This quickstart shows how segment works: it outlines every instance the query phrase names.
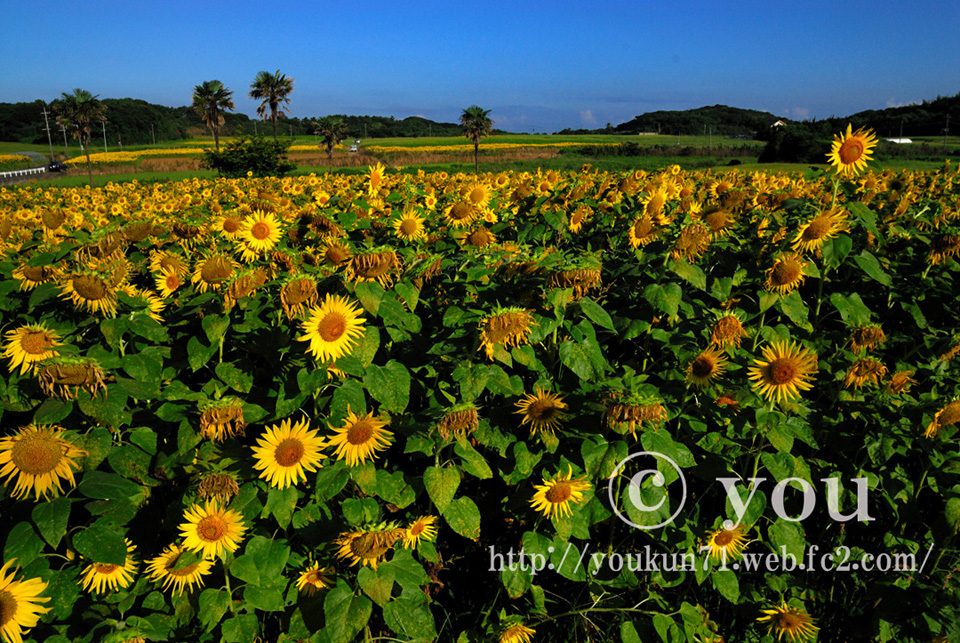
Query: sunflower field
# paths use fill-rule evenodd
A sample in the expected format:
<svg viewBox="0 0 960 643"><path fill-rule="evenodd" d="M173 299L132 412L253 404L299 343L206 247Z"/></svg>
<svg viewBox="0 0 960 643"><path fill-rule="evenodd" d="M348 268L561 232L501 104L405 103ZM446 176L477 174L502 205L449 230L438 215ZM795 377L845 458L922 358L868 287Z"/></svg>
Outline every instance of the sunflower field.
<svg viewBox="0 0 960 643"><path fill-rule="evenodd" d="M24 187L0 190L0 300L4 378L0 384L0 636L5 642L348 641L489 642L959 641L960 417L960 171L894 173L866 165L873 138L850 130L833 144L832 171L805 174L645 172L390 173L376 165L367 174L109 184L102 189ZM656 457L655 468L635 476L631 456Z"/></svg>

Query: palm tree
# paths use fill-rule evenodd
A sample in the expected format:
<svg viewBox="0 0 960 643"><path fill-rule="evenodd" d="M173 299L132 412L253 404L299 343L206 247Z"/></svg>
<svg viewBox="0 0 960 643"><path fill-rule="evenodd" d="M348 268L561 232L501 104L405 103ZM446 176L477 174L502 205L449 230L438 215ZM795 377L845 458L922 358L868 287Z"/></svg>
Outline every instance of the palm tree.
<svg viewBox="0 0 960 643"><path fill-rule="evenodd" d="M293 90L294 79L286 77L277 70L274 74L264 71L258 72L251 86L250 97L262 101L257 110L257 115L266 120L268 112L273 125L274 138L277 139L277 120L280 112L290 112L283 105L290 103L289 95Z"/></svg>
<svg viewBox="0 0 960 643"><path fill-rule="evenodd" d="M332 158L332 152L334 147L345 137L346 129L346 124L341 117L333 116L327 116L318 120L315 125L315 133L323 138L323 142L326 148L328 158Z"/></svg>
<svg viewBox="0 0 960 643"><path fill-rule="evenodd" d="M211 80L195 86L192 99L194 108L203 118L206 124L212 132L215 142L215 148L219 152L219 136L220 128L225 121L222 111L231 111L236 108L232 100L233 91L229 90L218 80Z"/></svg>
<svg viewBox="0 0 960 643"><path fill-rule="evenodd" d="M484 110L476 105L474 105L464 110L460 118L460 122L462 130L465 136L472 141L474 145L475 165L475 172L479 171L478 159L480 138L492 133L493 123L489 117L490 110Z"/></svg>
<svg viewBox="0 0 960 643"><path fill-rule="evenodd" d="M91 189L93 185L89 147L91 136L91 124L105 119L105 107L102 102L98 100L99 96L82 89L75 89L72 94L62 93L61 98L53 100L53 109L58 118L72 130L72 137L77 138L86 156L89 182Z"/></svg>

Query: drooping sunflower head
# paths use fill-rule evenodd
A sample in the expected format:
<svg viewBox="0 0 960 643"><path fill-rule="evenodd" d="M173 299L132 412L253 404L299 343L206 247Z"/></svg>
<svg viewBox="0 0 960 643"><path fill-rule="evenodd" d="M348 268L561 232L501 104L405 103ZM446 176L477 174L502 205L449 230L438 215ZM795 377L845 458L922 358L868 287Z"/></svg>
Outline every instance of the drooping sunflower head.
<svg viewBox="0 0 960 643"><path fill-rule="evenodd" d="M59 397L65 400L75 399L79 390L85 390L95 399L101 391L106 395L106 374L99 362L93 358L76 356L57 356L41 362L37 370L38 379L42 390L48 397Z"/></svg>
<svg viewBox="0 0 960 643"><path fill-rule="evenodd" d="M272 487L282 489L306 480L306 472L313 472L322 466L321 461L328 457L320 451L324 446L324 439L317 437L318 429L310 430L308 420L301 420L293 425L288 417L279 424L268 427L263 436L258 439L258 446L253 447L253 453L255 458L254 469L261 470L260 477L266 479Z"/></svg>
<svg viewBox="0 0 960 643"><path fill-rule="evenodd" d="M507 626L501 633L498 643L531 643L533 635L536 633L536 629L525 626L521 623L514 623Z"/></svg>
<svg viewBox="0 0 960 643"><path fill-rule="evenodd" d="M81 585L84 590L93 593L99 593L114 592L129 587L133 582L133 578L139 566L133 555L135 547L129 540L125 539L127 553L123 564L119 565L97 562L92 562L83 570L81 578Z"/></svg>
<svg viewBox="0 0 960 643"><path fill-rule="evenodd" d="M202 401L199 406L200 414L200 432L203 437L214 442L221 442L229 438L243 435L246 424L244 418L242 402L237 398L230 396L215 400Z"/></svg>
<svg viewBox="0 0 960 643"><path fill-rule="evenodd" d="M316 306L319 296L315 281L311 276L293 275L287 279L281 290L280 297L284 312L289 319L303 316L306 308Z"/></svg>
<svg viewBox="0 0 960 643"><path fill-rule="evenodd" d="M942 430L954 425L960 423L960 400L954 400L938 411L935 415L932 421L927 427L924 436L932 439L938 435Z"/></svg>
<svg viewBox="0 0 960 643"><path fill-rule="evenodd" d="M38 324L28 324L6 332L4 338L6 342L2 356L9 359L8 369L12 372L19 367L21 375L36 368L39 363L57 355L57 347L62 346L58 333L47 327L43 322Z"/></svg>
<svg viewBox="0 0 960 643"><path fill-rule="evenodd" d="M886 338L885 334L880 326L875 324L857 327L851 334L850 340L851 344L851 351L856 352L873 350L885 342Z"/></svg>
<svg viewBox="0 0 960 643"><path fill-rule="evenodd" d="M481 348L485 350L488 359L492 361L497 346L507 348L527 343L532 327L536 325L530 310L517 307L499 307L490 315L482 319L479 326L481 331Z"/></svg>
<svg viewBox="0 0 960 643"><path fill-rule="evenodd" d="M771 401L783 402L799 398L802 390L810 390L813 386L812 381L818 369L817 356L811 351L793 342L777 342L762 349L763 359L754 359L754 365L749 368L749 379L754 380L752 387L759 394Z"/></svg>
<svg viewBox="0 0 960 643"><path fill-rule="evenodd" d="M348 467L355 467L369 460L374 460L379 456L378 452L385 450L391 445L393 436L392 432L384 428L388 424L388 420L375 415L371 412L361 417L349 410L342 427L329 427L335 433L327 440L327 446L335 447L334 455L337 460L345 460Z"/></svg>
<svg viewBox="0 0 960 643"><path fill-rule="evenodd" d="M780 255L766 272L765 288L783 295L787 295L801 285L806 277L805 270L809 264L799 255L794 252Z"/></svg>
<svg viewBox="0 0 960 643"><path fill-rule="evenodd" d="M301 572L297 581L297 589L310 597L333 585L332 577L334 572L332 568L326 566L320 567L319 562L314 563Z"/></svg>
<svg viewBox="0 0 960 643"><path fill-rule="evenodd" d="M844 387L849 388L853 387L859 389L866 385L879 386L880 381L886 376L887 369L883 364L870 358L861 358L851 366L844 378Z"/></svg>
<svg viewBox="0 0 960 643"><path fill-rule="evenodd" d="M682 259L692 262L696 261L709 247L712 237L710 229L703 222L695 221L683 227L670 253L671 258L677 260Z"/></svg>
<svg viewBox="0 0 960 643"><path fill-rule="evenodd" d="M479 427L479 419L477 407L472 403L461 403L449 408L437 424L437 431L444 440L448 440L452 437L456 439L460 439L469 435Z"/></svg>
<svg viewBox="0 0 960 643"><path fill-rule="evenodd" d="M350 566L368 566L375 570L386 555L404 535L405 531L390 524L359 531L342 533L335 543L339 548L337 552L337 557L344 560L349 561Z"/></svg>
<svg viewBox="0 0 960 643"><path fill-rule="evenodd" d="M62 481L68 481L70 488L77 486L73 472L81 466L74 460L86 454L63 436L65 430L58 426L43 426L30 425L19 429L17 433L0 439L0 478L4 478L4 486L8 486L11 481L16 480L12 494L17 499L25 498L33 492L37 501L63 493Z"/></svg>
<svg viewBox="0 0 960 643"><path fill-rule="evenodd" d="M521 426L530 424L531 436L541 432L552 434L560 425L565 416L564 412L567 406L562 397L538 385L533 394L526 394L523 399L516 403L517 409L515 413L522 416Z"/></svg>
<svg viewBox="0 0 960 643"><path fill-rule="evenodd" d="M74 272L63 280L60 285L62 297L69 298L77 309L84 309L111 318L116 316L117 295L115 289L110 286L110 282L102 275L95 272Z"/></svg>
<svg viewBox="0 0 960 643"><path fill-rule="evenodd" d="M828 163L836 169L838 175L849 178L855 177L867 167L867 162L871 160L873 151L877 144L877 138L873 131L860 128L854 132L852 128L852 124L848 124L846 133L835 137L827 157Z"/></svg>
<svg viewBox="0 0 960 643"><path fill-rule="evenodd" d="M898 395L909 391L911 385L917 383L911 376L916 372L912 370L897 371L891 376L886 387L886 392L891 395Z"/></svg>
<svg viewBox="0 0 960 643"><path fill-rule="evenodd" d="M391 249L387 247L378 247L360 251L349 260L346 271L348 279L355 282L376 281L386 288L392 284L395 274L401 270L401 261L399 256Z"/></svg>
<svg viewBox="0 0 960 643"><path fill-rule="evenodd" d="M758 622L765 622L769 624L768 635L776 634L779 642L785 635L791 643L797 643L812 639L819 628L815 626L815 620L806 611L803 607L788 606L785 600L778 606L761 611L765 616L758 617Z"/></svg>
<svg viewBox="0 0 960 643"><path fill-rule="evenodd" d="M644 422L648 422L656 427L662 424L667 418L667 411L660 398L648 395L631 394L626 396L619 393L613 393L606 401L605 421L610 429L623 434L628 433L637 439L636 428Z"/></svg>
<svg viewBox="0 0 960 643"><path fill-rule="evenodd" d="M303 323L304 336L298 337L298 341L310 342L307 350L319 361L324 362L335 360L342 356L350 353L364 332L364 321L359 306L345 298L327 294L322 305L311 307L307 321Z"/></svg>
<svg viewBox="0 0 960 643"><path fill-rule="evenodd" d="M197 290L202 293L219 290L233 275L240 266L231 257L214 252L207 252L198 261L191 279Z"/></svg>
<svg viewBox="0 0 960 643"><path fill-rule="evenodd" d="M571 505L582 503L586 501L584 493L592 489L592 485L584 479L572 479L572 468L568 468L567 474L558 473L552 478L543 477L543 484L535 486L536 492L530 502L533 508L548 518L561 518L572 514Z"/></svg>
<svg viewBox="0 0 960 643"><path fill-rule="evenodd" d="M483 249L497 242L497 237L486 227L481 225L462 238L461 242L464 248L471 249Z"/></svg>
<svg viewBox="0 0 960 643"><path fill-rule="evenodd" d="M725 372L728 359L720 350L708 349L703 351L691 361L686 370L686 381L693 386L704 388L711 386L719 376Z"/></svg>
<svg viewBox="0 0 960 643"><path fill-rule="evenodd" d="M742 324L741 314L737 311L721 311L716 313L716 320L711 329L711 343L721 348L730 347L739 347L741 343L742 338L748 335Z"/></svg>
<svg viewBox="0 0 960 643"><path fill-rule="evenodd" d="M239 493L239 485L236 476L230 472L220 471L221 472L213 471L202 475L197 486L197 494L205 500L216 500L226 504L235 496Z"/></svg>
<svg viewBox="0 0 960 643"><path fill-rule="evenodd" d="M931 265L936 265L947 261L954 257L960 256L960 234L953 234L948 233L939 235L933 240L928 259Z"/></svg>
<svg viewBox="0 0 960 643"><path fill-rule="evenodd" d="M480 210L465 201L458 201L453 203L444 210L443 217L447 224L454 228L460 228L467 227L473 223L481 214Z"/></svg>
<svg viewBox="0 0 960 643"><path fill-rule="evenodd" d="M217 557L226 551L233 552L237 550L247 528L244 525L242 516L234 511L226 509L216 500L207 500L203 506L194 504L184 512L184 522L179 525L181 535L184 539L184 548L197 553L208 559Z"/></svg>
<svg viewBox="0 0 960 643"><path fill-rule="evenodd" d="M180 594L185 590L192 591L194 586L203 587L203 577L210 573L214 562L204 558L199 558L178 545L169 545L162 554L148 561L146 569L152 581L162 581L161 589L166 590L172 587L174 594Z"/></svg>
<svg viewBox="0 0 960 643"><path fill-rule="evenodd" d="M16 267L12 273L13 278L20 282L19 287L20 291L31 290L42 284L46 283L55 282L61 275L61 270L58 266L45 264L34 266L28 265L28 261L24 260Z"/></svg>

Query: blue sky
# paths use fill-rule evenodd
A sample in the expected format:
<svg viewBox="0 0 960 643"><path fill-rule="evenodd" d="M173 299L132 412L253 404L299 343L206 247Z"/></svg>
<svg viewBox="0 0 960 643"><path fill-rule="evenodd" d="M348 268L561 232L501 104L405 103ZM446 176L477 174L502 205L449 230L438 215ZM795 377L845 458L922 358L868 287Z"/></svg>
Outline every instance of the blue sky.
<svg viewBox="0 0 960 643"><path fill-rule="evenodd" d="M202 0L157 2L92 0L47 4L0 0L0 102L51 100L79 86L105 98L131 97L171 106L188 105L194 84L220 78L233 92L238 111L254 116L256 103L245 95L258 70L281 71L296 80L290 108L293 116L309 117L340 113L403 117L414 115L455 123L462 109L476 103L489 110L497 126L510 131L539 132L622 123L643 112L721 104L763 110L791 118L819 118L931 99L960 92L960 3L954 1L894 2L793 2L701 1L409 2L358 0L351 2L206 2Z"/></svg>

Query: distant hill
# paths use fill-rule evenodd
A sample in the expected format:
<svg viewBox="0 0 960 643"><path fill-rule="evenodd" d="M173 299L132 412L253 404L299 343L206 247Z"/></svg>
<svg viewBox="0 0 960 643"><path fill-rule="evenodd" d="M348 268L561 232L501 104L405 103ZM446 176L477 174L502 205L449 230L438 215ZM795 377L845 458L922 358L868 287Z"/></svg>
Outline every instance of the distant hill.
<svg viewBox="0 0 960 643"><path fill-rule="evenodd" d="M682 111L658 111L642 114L627 122L614 127L614 133L627 134L636 134L644 132L654 132L666 135L706 135L711 132L715 135L724 136L742 136L753 137L757 132L767 128L772 123L778 120L787 120L767 112L730 107L723 104Z"/></svg>
<svg viewBox="0 0 960 643"><path fill-rule="evenodd" d="M146 145L156 142L181 140L207 135L209 131L200 116L190 106L170 107L152 104L138 99L102 99L106 109L106 133L108 147L112 148L122 141L123 145ZM462 134L459 124L438 122L415 116L399 119L392 117L338 115L346 121L348 138L367 138L432 136L458 136ZM0 140L30 144L47 144L47 136L44 126L43 109L49 105L41 100L30 102L0 103ZM271 125L262 121L256 121L243 114L225 113L225 123L222 135L272 133ZM314 132L310 118L282 118L277 125L280 135L309 135ZM62 149L63 135L49 114L54 149ZM94 129L94 144L102 143L103 130Z"/></svg>

